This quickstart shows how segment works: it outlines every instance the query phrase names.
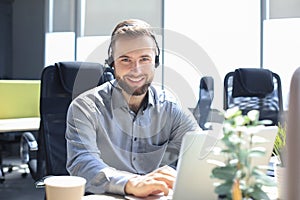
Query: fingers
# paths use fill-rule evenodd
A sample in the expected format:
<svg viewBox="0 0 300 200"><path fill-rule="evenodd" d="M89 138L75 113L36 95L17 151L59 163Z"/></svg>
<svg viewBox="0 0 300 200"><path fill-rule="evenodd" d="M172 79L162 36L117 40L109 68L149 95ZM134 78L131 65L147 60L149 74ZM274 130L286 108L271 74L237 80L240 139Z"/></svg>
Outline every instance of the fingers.
<svg viewBox="0 0 300 200"><path fill-rule="evenodd" d="M172 189L175 182L175 180L176 178L172 176L162 174L158 175L157 174L153 176L154 179L158 181L162 181L166 183L168 187L168 188Z"/></svg>
<svg viewBox="0 0 300 200"><path fill-rule="evenodd" d="M168 195L169 192L169 188L167 184L163 181L161 181L157 180L152 177L144 176L140 176L142 177L135 177L129 180L125 186L125 191L127 194L131 194L138 197L145 197L151 195L160 193L164 193L164 195Z"/></svg>
<svg viewBox="0 0 300 200"><path fill-rule="evenodd" d="M126 184L125 187L125 193L127 194L131 194L138 197L145 197L151 195L162 193L166 196L168 195L170 187L172 189L175 182L175 181L177 173L174 169L168 166L164 166L160 168L159 168L148 174L143 176L139 176L131 178Z"/></svg>
<svg viewBox="0 0 300 200"><path fill-rule="evenodd" d="M164 193L165 196L167 196L169 192L169 188L167 184L163 181L159 181L154 179L151 179L151 180L147 182L146 187L147 185L146 190L148 190L148 194L147 196L151 194L153 195L154 194Z"/></svg>
<svg viewBox="0 0 300 200"><path fill-rule="evenodd" d="M164 166L152 172L145 176L152 177L156 180L165 182L168 186L169 188L173 188L173 184L174 185L177 173L174 169L168 166Z"/></svg>

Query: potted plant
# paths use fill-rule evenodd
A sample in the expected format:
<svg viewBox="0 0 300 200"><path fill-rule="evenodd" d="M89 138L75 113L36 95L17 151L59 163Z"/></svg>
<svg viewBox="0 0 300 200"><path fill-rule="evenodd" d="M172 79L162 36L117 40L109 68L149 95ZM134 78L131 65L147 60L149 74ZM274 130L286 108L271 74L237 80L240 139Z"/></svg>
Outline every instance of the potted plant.
<svg viewBox="0 0 300 200"><path fill-rule="evenodd" d="M240 109L236 107L227 110L224 115L223 132L223 136L221 140L224 144L224 148L221 152L226 158L223 166L216 166L212 171L212 177L220 180L222 182L216 186L215 191L222 199L231 199L235 200L248 199L258 200L265 199L269 199L268 195L262 190L262 186L274 186L277 184L257 166L251 166L251 159L254 157L265 156L265 151L259 148L254 147L256 140L254 140L256 132L263 126L263 122L258 120L259 118L259 112L256 110L249 111L247 115L243 115Z"/></svg>

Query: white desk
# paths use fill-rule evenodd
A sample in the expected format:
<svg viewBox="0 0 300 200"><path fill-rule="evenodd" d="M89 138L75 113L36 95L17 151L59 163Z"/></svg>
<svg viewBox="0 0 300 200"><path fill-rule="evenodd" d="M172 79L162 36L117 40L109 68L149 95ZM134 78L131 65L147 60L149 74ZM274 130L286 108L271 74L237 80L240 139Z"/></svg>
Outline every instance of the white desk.
<svg viewBox="0 0 300 200"><path fill-rule="evenodd" d="M84 200L118 200L122 199L124 200L125 198L124 196L116 195L102 194L104 195L91 195L85 196L81 199Z"/></svg>
<svg viewBox="0 0 300 200"><path fill-rule="evenodd" d="M123 197L125 196L123 196L110 194L101 194L97 195L91 195L85 196L81 199L84 200L123 200L125 199L130 200L168 200L172 198L169 196L166 197L161 195L154 196L150 196L145 198L141 198L130 196L131 195ZM275 187L264 187L263 189L268 195L271 200L277 200L277 188Z"/></svg>
<svg viewBox="0 0 300 200"><path fill-rule="evenodd" d="M101 195L91 195L85 196L81 199L84 200L168 200L171 198L163 197L153 196L149 196L144 198L140 198L132 196L123 196L117 195L103 194Z"/></svg>
<svg viewBox="0 0 300 200"><path fill-rule="evenodd" d="M32 118L25 118L7 119L0 119L0 133L9 132L16 132L31 131L35 131L39 129L40 123L40 118L38 117L34 117Z"/></svg>

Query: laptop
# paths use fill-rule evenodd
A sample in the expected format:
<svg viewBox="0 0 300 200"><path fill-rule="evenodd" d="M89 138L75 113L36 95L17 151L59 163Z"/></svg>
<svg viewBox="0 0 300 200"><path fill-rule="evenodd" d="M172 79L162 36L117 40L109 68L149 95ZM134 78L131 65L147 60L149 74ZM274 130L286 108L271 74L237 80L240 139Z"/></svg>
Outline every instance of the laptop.
<svg viewBox="0 0 300 200"><path fill-rule="evenodd" d="M219 163L215 163L215 159L220 161L225 158L216 152L222 148L223 144L220 140L221 133L210 130L208 131L186 133L182 143L178 165L178 172L173 193L173 200L205 199L208 200L218 199L218 198L214 191L215 188L214 183L220 180L210 178L212 169ZM266 149L266 154L262 157L253 158L252 162L253 166L263 165L264 166L268 166L273 149L275 138L277 134L277 126L268 126L262 128L256 135L264 138L268 141L257 145Z"/></svg>
<svg viewBox="0 0 300 200"><path fill-rule="evenodd" d="M125 196L126 199L137 200L143 199L150 200L193 200L197 199L214 200L218 198L214 191L215 187L213 183L217 183L218 179L210 178L212 169L219 163L215 160L221 161L225 158L217 153L223 146L223 144L220 140L222 133L222 131L220 127L213 130L208 130L196 132L189 132L184 136L180 152L177 168L177 175L174 188L168 196L159 195L155 195L144 198L140 198L128 195L129 196ZM277 126L265 126L256 135L264 138L268 141L257 145L266 149L266 153L264 157L253 158L252 163L254 165L259 165L268 166L273 149L275 138L277 134Z"/></svg>

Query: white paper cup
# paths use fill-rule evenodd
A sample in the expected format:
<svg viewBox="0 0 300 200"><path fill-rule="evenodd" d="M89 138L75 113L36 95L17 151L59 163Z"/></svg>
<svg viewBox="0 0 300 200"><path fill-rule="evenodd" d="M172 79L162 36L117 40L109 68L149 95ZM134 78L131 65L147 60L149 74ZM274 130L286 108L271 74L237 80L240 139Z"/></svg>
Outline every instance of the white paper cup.
<svg viewBox="0 0 300 200"><path fill-rule="evenodd" d="M46 193L46 199L49 200L81 200L84 195L86 181L84 178L76 176L52 176L44 180Z"/></svg>

